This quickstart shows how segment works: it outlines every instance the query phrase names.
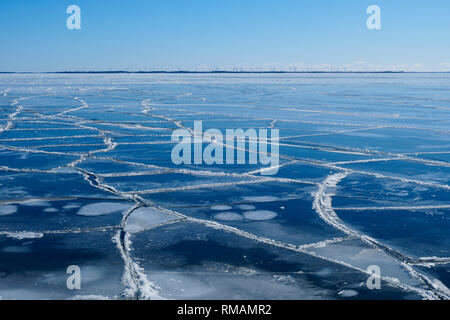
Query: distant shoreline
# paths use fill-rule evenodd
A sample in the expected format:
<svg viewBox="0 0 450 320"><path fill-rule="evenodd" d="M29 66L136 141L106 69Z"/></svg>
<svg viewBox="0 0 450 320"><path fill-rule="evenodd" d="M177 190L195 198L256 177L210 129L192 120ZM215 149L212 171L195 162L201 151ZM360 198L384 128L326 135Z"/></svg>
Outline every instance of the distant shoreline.
<svg viewBox="0 0 450 320"><path fill-rule="evenodd" d="M0 74L405 74L415 74L437 73L437 74L444 73L450 73L450 71L375 71L224 71L226 70L220 71L166 71L162 70L152 71L119 71L65 71L43 72L4 72L0 71Z"/></svg>

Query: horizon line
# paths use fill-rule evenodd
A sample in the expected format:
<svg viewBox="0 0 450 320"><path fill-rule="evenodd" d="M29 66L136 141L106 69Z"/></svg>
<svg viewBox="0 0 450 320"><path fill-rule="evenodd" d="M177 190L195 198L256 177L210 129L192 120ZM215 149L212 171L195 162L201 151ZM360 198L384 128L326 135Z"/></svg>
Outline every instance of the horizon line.
<svg viewBox="0 0 450 320"><path fill-rule="evenodd" d="M350 71L323 71L319 70L301 71L273 70L261 70L257 71L247 70L206 70L202 71L188 70L155 70L151 71L141 70L137 71L121 70L101 70L97 71L0 71L0 74L318 74L316 73L324 74L328 73L335 74L350 74L354 73L359 74L375 74L408 73L450 73L450 71L409 71L399 70L395 71L391 70L371 71L364 71L360 70Z"/></svg>

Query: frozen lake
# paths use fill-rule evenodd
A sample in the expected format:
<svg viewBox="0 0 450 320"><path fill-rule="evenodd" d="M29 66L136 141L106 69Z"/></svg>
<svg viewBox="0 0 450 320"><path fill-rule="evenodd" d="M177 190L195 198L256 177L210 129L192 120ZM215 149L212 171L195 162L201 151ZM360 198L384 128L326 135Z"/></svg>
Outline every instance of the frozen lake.
<svg viewBox="0 0 450 320"><path fill-rule="evenodd" d="M450 299L450 158L450 74L111 74L72 75L2 74L0 78L0 299L413 299ZM256 164L174 164L170 155L176 143L171 140L172 131L192 128L201 119L204 129L279 129L279 166L277 175L264 175ZM72 265L80 266L81 290L68 290L66 269ZM370 290L366 285L369 266L378 266L382 277L380 289Z"/></svg>

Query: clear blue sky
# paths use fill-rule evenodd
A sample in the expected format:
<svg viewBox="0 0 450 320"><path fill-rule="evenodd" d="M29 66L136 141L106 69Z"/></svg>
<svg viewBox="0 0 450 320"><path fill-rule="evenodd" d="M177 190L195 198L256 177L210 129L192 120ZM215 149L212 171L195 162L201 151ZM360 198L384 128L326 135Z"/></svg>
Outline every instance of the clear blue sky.
<svg viewBox="0 0 450 320"><path fill-rule="evenodd" d="M331 65L349 70L397 68L408 70L450 70L450 1L446 0L327 0L96 0L0 0L0 71L114 70L199 69L211 68L230 69L237 66L246 68L281 69L327 69ZM372 32L366 28L366 8L372 4L380 5L382 16L382 30ZM68 30L66 26L66 8L72 4L80 5L82 12L82 30Z"/></svg>

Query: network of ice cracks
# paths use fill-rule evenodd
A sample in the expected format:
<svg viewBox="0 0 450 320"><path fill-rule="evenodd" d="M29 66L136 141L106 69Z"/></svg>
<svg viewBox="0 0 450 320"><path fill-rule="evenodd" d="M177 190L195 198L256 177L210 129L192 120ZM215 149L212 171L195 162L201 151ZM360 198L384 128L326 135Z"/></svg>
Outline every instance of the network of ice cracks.
<svg viewBox="0 0 450 320"><path fill-rule="evenodd" d="M362 164L403 160L423 164L430 167L449 167L447 162L422 158L419 153L400 153L364 148L346 148L323 144L302 143L300 139L311 136L334 137L348 133L399 127L434 131L428 128L379 122L360 124L352 122L359 112L351 110L337 111L329 108L287 107L253 105L250 101L229 103L225 95L220 102L210 102L204 91L195 92L195 86L210 85L226 85L238 80L244 88L248 81L257 82L262 87L271 85L270 79L242 79L207 77L153 76L146 78L126 78L86 76L2 76L0 80L0 93L2 109L0 133L0 147L3 153L14 152L23 156L40 154L53 158L70 157L67 163L44 169L0 164L0 170L7 175L35 173L50 175L76 174L90 186L112 196L80 209L78 213L88 217L108 208L112 199L122 199L128 202L118 204L123 213L120 224L81 228L62 227L58 230L4 230L0 223L0 236L5 239L40 241L53 234L82 234L113 232L112 240L123 261L122 280L124 292L120 295L79 295L73 294L73 298L86 298L167 299L158 284L148 279L153 270L145 270L141 261L133 256L133 236L142 232L187 222L242 238L278 250L309 256L369 277L365 267L348 259L331 254L326 250L318 250L356 239L363 243L365 250L373 250L383 260L398 264L409 280L404 281L387 274L382 277L383 285L426 299L449 299L450 291L441 281L426 272L426 268L450 263L450 257L413 257L380 241L345 223L337 214L332 204L333 197L339 193L339 183L348 177L359 175L450 191L450 186L446 184L351 168L346 164ZM174 144L170 140L171 131L178 128L192 129L184 119L225 119L231 128L239 128L244 121L266 123L265 128L283 128L283 124L333 125L335 130L294 135L280 138L280 146L305 149L305 158L280 153L280 170L299 164L328 169L330 173L320 181L292 176L285 177L260 175L262 168L236 172L224 166L222 170L209 170L208 166L200 166L196 169L139 162L138 156L132 161L116 158L115 154L107 155L121 146L138 145L151 147L163 144ZM313 189L311 207L321 220L344 235L300 245L271 238L269 233L263 236L241 229L238 225L229 225L224 221L246 219L232 212L236 204L227 202L210 208L220 219L203 219L186 214L149 199L145 195L164 193L177 197L179 191L194 190L209 192L239 185L264 184L273 182L289 185L304 185ZM218 182L180 185L169 187L137 189L131 190L108 184L107 178L146 176L156 175L177 174L214 177ZM63 198L30 198L2 200L0 215L13 215L22 203L66 201L78 197L68 194ZM432 205L413 206L407 204L393 206L341 208L348 211L370 211L448 209L450 205ZM139 170L133 171L103 173L84 167L82 163L93 160L107 164L129 165ZM364 155L362 160L329 161L308 158L307 150L315 150L326 153L344 155ZM159 102L160 95L171 95L170 87L181 84L192 85L191 92L175 92L171 97L175 102ZM265 116L267 110L278 109L293 113L299 117ZM56 99L60 105L47 106L34 101L47 97ZM251 213L257 200L240 203L243 210ZM166 93L147 89L162 83L169 88ZM322 115L343 117L344 121L321 120ZM262 194L263 202L274 202L281 199ZM275 83L289 88L290 82L280 77ZM342 297L354 295L354 290L343 290L339 293ZM93 111L117 116L100 119ZM102 139L100 143L85 143L86 138ZM51 135L62 128L71 135ZM134 120L121 120L121 114L133 115ZM148 141L139 138L153 136L163 139ZM265 211L256 211L255 215L263 220ZM435 129L438 133L448 135L449 131ZM91 149L73 152L77 147ZM238 108L246 113L232 113ZM192 108L197 102L202 108ZM294 145L291 139L299 139ZM123 141L117 138L130 137Z"/></svg>

